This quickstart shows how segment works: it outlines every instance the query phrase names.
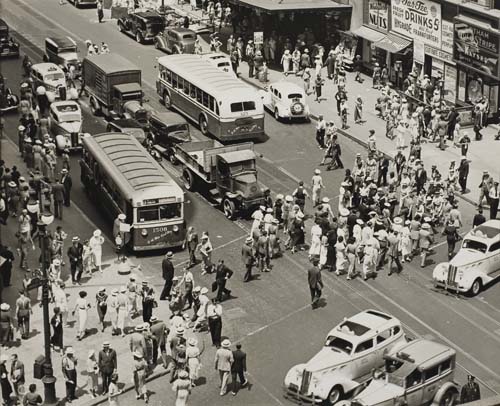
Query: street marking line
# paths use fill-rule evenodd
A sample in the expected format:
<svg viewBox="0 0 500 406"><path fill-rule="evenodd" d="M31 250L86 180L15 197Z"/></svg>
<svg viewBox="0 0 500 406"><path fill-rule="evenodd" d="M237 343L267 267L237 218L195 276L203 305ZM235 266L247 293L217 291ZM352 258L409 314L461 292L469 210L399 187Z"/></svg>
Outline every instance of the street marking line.
<svg viewBox="0 0 500 406"><path fill-rule="evenodd" d="M263 384L251 374L252 373L247 372L248 375L252 377L252 381L253 383L257 383L264 391L267 395L273 399L278 405L284 405L279 399L270 392L264 384Z"/></svg>

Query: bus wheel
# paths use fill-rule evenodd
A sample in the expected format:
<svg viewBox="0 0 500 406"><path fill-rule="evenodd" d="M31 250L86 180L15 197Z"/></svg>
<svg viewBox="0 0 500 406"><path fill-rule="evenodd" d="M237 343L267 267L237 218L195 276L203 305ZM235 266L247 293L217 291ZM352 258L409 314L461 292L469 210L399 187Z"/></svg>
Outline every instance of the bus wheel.
<svg viewBox="0 0 500 406"><path fill-rule="evenodd" d="M199 124L200 130L204 136L208 135L209 131L208 130L208 124L206 119L204 115L200 115L199 120Z"/></svg>
<svg viewBox="0 0 500 406"><path fill-rule="evenodd" d="M170 109L172 105L171 98L168 92L166 90L163 95L163 102L165 107L169 109Z"/></svg>
<svg viewBox="0 0 500 406"><path fill-rule="evenodd" d="M234 219L235 215L236 209L234 202L226 198L223 202L223 210L226 217L231 220Z"/></svg>
<svg viewBox="0 0 500 406"><path fill-rule="evenodd" d="M193 191L195 184L195 180L194 175L189 169L185 168L183 171L183 181L185 188L189 191Z"/></svg>

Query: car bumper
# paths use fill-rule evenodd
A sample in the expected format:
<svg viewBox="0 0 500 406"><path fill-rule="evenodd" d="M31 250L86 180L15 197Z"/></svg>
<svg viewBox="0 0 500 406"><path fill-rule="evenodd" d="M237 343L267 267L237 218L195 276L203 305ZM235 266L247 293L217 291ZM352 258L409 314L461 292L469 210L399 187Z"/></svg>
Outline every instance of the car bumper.
<svg viewBox="0 0 500 406"><path fill-rule="evenodd" d="M308 396L300 393L297 387L292 385L287 387L283 387L283 397L295 403L302 404L306 403L307 404L322 404L325 400L317 396Z"/></svg>
<svg viewBox="0 0 500 406"><path fill-rule="evenodd" d="M261 205L264 203L264 199L262 198L258 198L260 199L246 200L242 200L240 204L240 208L243 210L249 210L256 207Z"/></svg>
<svg viewBox="0 0 500 406"><path fill-rule="evenodd" d="M455 291L461 292L464 293L468 291L470 289L467 287L461 286L457 284L450 285L447 281L439 279L433 278L433 283L435 288L449 289Z"/></svg>
<svg viewBox="0 0 500 406"><path fill-rule="evenodd" d="M19 56L20 53L19 48L15 49L11 49L5 48L0 52L0 57L6 57L15 56Z"/></svg>

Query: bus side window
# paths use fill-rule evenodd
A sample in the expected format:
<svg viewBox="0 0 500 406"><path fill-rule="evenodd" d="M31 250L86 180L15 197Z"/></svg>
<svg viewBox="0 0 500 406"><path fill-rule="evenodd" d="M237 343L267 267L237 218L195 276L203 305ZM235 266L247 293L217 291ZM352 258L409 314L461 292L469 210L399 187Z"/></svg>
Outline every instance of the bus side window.
<svg viewBox="0 0 500 406"><path fill-rule="evenodd" d="M219 105L216 100L215 105L215 110L217 111L215 111L217 115L220 115L219 109Z"/></svg>
<svg viewBox="0 0 500 406"><path fill-rule="evenodd" d="M190 83L188 81L184 80L184 85L183 90L185 94L189 95L190 93Z"/></svg>
<svg viewBox="0 0 500 406"><path fill-rule="evenodd" d="M202 101L203 106L208 107L209 107L209 95L207 93L203 92L203 96Z"/></svg>
<svg viewBox="0 0 500 406"><path fill-rule="evenodd" d="M181 90L183 89L184 81L184 79L180 77L178 77L178 80L177 87L180 91Z"/></svg>
<svg viewBox="0 0 500 406"><path fill-rule="evenodd" d="M202 103L202 99L203 91L201 89L197 88L196 91L196 100L200 103Z"/></svg>
<svg viewBox="0 0 500 406"><path fill-rule="evenodd" d="M172 72L170 70L166 70L165 73L165 75L167 83L172 84Z"/></svg>
<svg viewBox="0 0 500 406"><path fill-rule="evenodd" d="M190 97L194 99L196 98L196 95L199 90L199 89L191 84L190 89Z"/></svg>
<svg viewBox="0 0 500 406"><path fill-rule="evenodd" d="M177 88L178 83L177 80L178 79L177 74L173 73L172 74L172 81L171 83L173 88Z"/></svg>
<svg viewBox="0 0 500 406"><path fill-rule="evenodd" d="M215 111L215 101L213 97L211 96L209 96L209 107L211 111Z"/></svg>

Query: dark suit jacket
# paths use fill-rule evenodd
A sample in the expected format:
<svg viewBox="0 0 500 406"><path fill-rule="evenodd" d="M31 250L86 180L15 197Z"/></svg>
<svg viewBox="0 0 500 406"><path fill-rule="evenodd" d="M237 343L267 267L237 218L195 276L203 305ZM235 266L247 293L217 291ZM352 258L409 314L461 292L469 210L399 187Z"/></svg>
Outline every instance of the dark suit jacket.
<svg viewBox="0 0 500 406"><path fill-rule="evenodd" d="M415 179L417 184L424 185L427 181L427 174L425 170L426 169L418 169L415 175Z"/></svg>
<svg viewBox="0 0 500 406"><path fill-rule="evenodd" d="M82 261L83 249L83 245L79 242L76 246L72 245L69 248L67 252L68 257L70 258L70 262L72 263L76 262L80 262Z"/></svg>
<svg viewBox="0 0 500 406"><path fill-rule="evenodd" d="M231 371L234 372L246 371L246 353L241 350L238 349L233 351L233 359L234 359L233 363L231 367Z"/></svg>
<svg viewBox="0 0 500 406"><path fill-rule="evenodd" d="M62 183L65 190L71 190L72 186L72 180L69 174L62 178Z"/></svg>
<svg viewBox="0 0 500 406"><path fill-rule="evenodd" d="M315 289L319 287L323 287L322 279L320 269L316 266L312 266L308 271L308 281L310 288L311 288Z"/></svg>
<svg viewBox="0 0 500 406"><path fill-rule="evenodd" d="M163 279L169 281L173 280L174 276L174 267L172 263L169 259L165 258L164 258L162 262L162 271Z"/></svg>
<svg viewBox="0 0 500 406"><path fill-rule="evenodd" d="M245 244L242 248L242 258L245 265L249 265L253 263L253 251L251 246Z"/></svg>
<svg viewBox="0 0 500 406"><path fill-rule="evenodd" d="M63 185L59 183L54 183L56 184L52 185L52 192L55 201L62 202L64 199L64 187Z"/></svg>
<svg viewBox="0 0 500 406"><path fill-rule="evenodd" d="M117 355L115 350L111 349L108 353L103 350L99 351L98 358L98 363L100 371L108 374L113 373L114 370L117 369Z"/></svg>
<svg viewBox="0 0 500 406"><path fill-rule="evenodd" d="M463 178L468 176L469 172L469 164L467 161L463 161L460 165L458 169L458 171L459 177Z"/></svg>

